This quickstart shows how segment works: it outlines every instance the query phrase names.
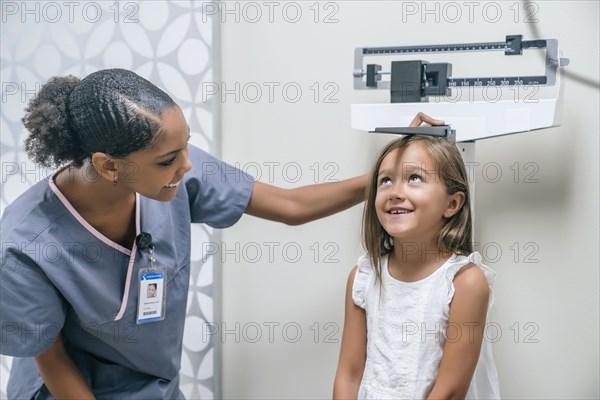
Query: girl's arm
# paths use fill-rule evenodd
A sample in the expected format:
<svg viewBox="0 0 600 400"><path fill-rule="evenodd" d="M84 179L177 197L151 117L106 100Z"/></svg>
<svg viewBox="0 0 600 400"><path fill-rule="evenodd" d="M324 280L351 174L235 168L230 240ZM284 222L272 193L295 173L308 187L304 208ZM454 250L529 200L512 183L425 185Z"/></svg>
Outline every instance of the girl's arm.
<svg viewBox="0 0 600 400"><path fill-rule="evenodd" d="M349 276L346 289L345 304L345 319L339 361L334 384L333 399L356 399L358 394L360 384L365 366L367 337L366 318L365 311L354 303L352 297L352 289L357 267L354 267Z"/></svg>
<svg viewBox="0 0 600 400"><path fill-rule="evenodd" d="M94 395L88 386L80 372L70 358L65 349L60 334L55 343L44 353L35 357L35 360L41 375L46 386L54 398L59 399L94 399Z"/></svg>
<svg viewBox="0 0 600 400"><path fill-rule="evenodd" d="M448 337L453 340L446 340L437 378L428 399L465 399L479 357L486 318L489 295L488 283L482 271L474 265L465 267L456 274L454 281L455 293L450 308L448 327Z"/></svg>

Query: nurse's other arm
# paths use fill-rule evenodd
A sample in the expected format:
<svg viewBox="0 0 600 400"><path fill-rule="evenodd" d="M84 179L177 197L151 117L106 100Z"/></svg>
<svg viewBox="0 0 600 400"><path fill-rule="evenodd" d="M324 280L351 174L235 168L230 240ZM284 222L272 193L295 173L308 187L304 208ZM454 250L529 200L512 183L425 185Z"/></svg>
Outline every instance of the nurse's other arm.
<svg viewBox="0 0 600 400"><path fill-rule="evenodd" d="M363 201L368 180L368 175L358 177L333 183L315 184L292 189L285 189L259 182L255 183L252 195L248 206L245 212L250 215L271 220L285 223L289 225L298 225L331 215L346 209ZM430 117L422 113L418 113L408 126L415 127L423 125L440 125L445 123Z"/></svg>
<svg viewBox="0 0 600 400"><path fill-rule="evenodd" d="M359 389L363 374L366 360L366 354L367 332L365 310L356 305L352 298L352 289L357 267L355 267L349 275L347 283L345 299L345 317L339 361L334 383L333 400L350 399L356 399L358 395Z"/></svg>
<svg viewBox="0 0 600 400"><path fill-rule="evenodd" d="M64 347L60 334L55 343L44 353L34 358L46 386L54 398L59 399L94 399L95 397L85 381L82 375L70 358Z"/></svg>

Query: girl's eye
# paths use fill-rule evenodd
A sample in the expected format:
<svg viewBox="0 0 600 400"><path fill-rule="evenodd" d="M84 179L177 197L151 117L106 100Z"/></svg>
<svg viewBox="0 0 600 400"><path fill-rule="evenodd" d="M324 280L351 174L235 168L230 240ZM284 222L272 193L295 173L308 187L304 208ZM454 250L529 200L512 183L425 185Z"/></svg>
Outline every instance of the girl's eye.
<svg viewBox="0 0 600 400"><path fill-rule="evenodd" d="M384 177L380 179L380 185L387 185L392 183L392 180L388 177Z"/></svg>
<svg viewBox="0 0 600 400"><path fill-rule="evenodd" d="M422 178L418 175L414 174L409 177L409 182L422 182Z"/></svg>
<svg viewBox="0 0 600 400"><path fill-rule="evenodd" d="M164 162L159 163L159 165L167 167L173 164L176 158L176 156Z"/></svg>

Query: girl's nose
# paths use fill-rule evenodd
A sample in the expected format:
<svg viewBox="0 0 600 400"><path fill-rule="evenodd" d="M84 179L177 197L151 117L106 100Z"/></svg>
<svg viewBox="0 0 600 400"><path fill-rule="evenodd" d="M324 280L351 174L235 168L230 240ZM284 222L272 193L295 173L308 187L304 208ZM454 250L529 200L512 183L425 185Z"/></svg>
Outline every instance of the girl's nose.
<svg viewBox="0 0 600 400"><path fill-rule="evenodd" d="M402 187L402 185L394 185L393 189L390 192L389 196L390 200L401 200L405 198L404 191Z"/></svg>

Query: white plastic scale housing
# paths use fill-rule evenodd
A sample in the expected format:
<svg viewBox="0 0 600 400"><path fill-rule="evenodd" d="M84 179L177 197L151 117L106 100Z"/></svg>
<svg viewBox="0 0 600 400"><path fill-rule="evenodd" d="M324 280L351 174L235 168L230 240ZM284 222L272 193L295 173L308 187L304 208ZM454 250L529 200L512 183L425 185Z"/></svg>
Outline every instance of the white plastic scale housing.
<svg viewBox="0 0 600 400"><path fill-rule="evenodd" d="M417 113L422 112L437 119L442 120L456 131L456 142L473 141L503 135L542 129L560 125L557 99L539 99L532 103L516 102L509 100L503 100L493 103L482 101L460 103L405 103L383 104L357 104L351 106L351 128L368 131L373 131L378 127L404 127L408 126Z"/></svg>

